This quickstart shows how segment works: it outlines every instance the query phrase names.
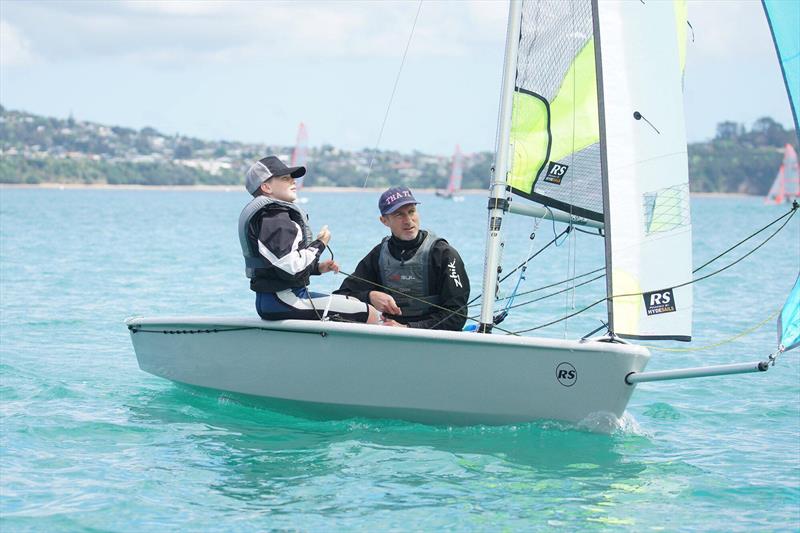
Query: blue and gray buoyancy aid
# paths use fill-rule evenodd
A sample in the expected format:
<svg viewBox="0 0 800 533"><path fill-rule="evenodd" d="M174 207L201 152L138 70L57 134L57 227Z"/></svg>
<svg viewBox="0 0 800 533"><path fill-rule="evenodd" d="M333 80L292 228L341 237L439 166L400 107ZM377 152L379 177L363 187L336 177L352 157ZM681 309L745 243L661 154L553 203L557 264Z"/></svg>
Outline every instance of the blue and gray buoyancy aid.
<svg viewBox="0 0 800 533"><path fill-rule="evenodd" d="M379 255L379 268L381 279L381 284L391 289L390 294L401 309L403 317L416 317L426 314L431 309L431 304L438 305L442 298L438 295L428 294L431 279L430 254L435 243L440 240L433 232L428 232L413 257L404 261L398 260L391 255L388 246L390 236L383 239Z"/></svg>
<svg viewBox="0 0 800 533"><path fill-rule="evenodd" d="M261 195L256 197L246 205L240 215L238 225L239 237L243 255L245 260L246 274L248 278L253 279L255 269L269 267L268 263L259 253L256 241L248 238L248 230L254 217L270 205L276 204L287 208L297 214L291 217L302 229L304 243L307 247L313 240L311 231L306 214L294 204Z"/></svg>

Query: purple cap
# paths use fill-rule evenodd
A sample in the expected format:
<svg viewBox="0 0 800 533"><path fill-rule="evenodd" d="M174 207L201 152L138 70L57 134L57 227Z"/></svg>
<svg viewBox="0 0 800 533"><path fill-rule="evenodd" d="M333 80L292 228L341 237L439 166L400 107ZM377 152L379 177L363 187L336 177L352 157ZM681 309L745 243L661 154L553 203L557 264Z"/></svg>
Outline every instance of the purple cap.
<svg viewBox="0 0 800 533"><path fill-rule="evenodd" d="M412 204L418 204L411 192L407 187L394 187L385 191L380 197L378 205L381 215L388 215L405 205Z"/></svg>

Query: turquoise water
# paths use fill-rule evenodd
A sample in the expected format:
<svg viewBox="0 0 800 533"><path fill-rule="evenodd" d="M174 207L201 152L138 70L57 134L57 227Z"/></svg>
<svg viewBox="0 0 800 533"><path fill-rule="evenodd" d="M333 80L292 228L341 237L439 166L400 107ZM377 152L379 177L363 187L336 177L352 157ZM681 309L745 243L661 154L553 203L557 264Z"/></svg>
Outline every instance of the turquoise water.
<svg viewBox="0 0 800 533"><path fill-rule="evenodd" d="M3 531L132 530L456 530L475 531L567 529L798 531L800 520L800 350L786 353L768 373L639 385L622 426L614 435L596 435L551 421L503 427L433 427L391 420L308 420L237 403L225 396L183 388L139 371L123 320L130 315L245 315L255 313L237 248L236 220L247 195L239 192L204 192L1 189L0 194L0 393L0 525ZM795 219L773 241L738 265L695 286L695 347L715 344L761 322L780 307L800 268L800 219ZM384 233L375 213L375 193L308 193L312 224L331 226L335 256L347 272ZM786 207L763 206L759 199L697 198L693 199L696 265L783 213ZM463 254L477 295L484 247L485 196L469 196L459 204L421 195L423 224L449 239ZM599 267L603 244L594 236L579 233L531 262L522 291ZM771 321L736 342L696 352L656 352L648 370L756 360L775 348L775 324ZM515 312L503 325L511 330L530 327L594 301L603 291L602 280ZM542 222L531 247L532 220L511 217L503 230L522 239L506 245L505 264L512 266L553 236L552 226ZM602 311L541 331L542 336L575 338L600 325ZM316 279L315 289L330 289L342 280L331 275Z"/></svg>

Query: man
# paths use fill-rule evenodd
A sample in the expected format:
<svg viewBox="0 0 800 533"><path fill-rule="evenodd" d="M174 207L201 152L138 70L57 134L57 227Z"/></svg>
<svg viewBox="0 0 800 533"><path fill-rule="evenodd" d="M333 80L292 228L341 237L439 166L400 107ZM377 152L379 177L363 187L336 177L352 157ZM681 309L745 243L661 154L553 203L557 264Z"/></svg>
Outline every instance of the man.
<svg viewBox="0 0 800 533"><path fill-rule="evenodd" d="M418 203L407 187L394 187L384 192L379 200L380 221L391 230L391 236L385 238L361 260L352 276L347 278L335 293L355 297L370 304L383 314L386 325L426 329L461 330L464 325L470 286L463 263L457 251L444 240L428 231L420 230L420 219L417 207Z"/></svg>
<svg viewBox="0 0 800 533"><path fill-rule="evenodd" d="M243 210L239 219L239 237L251 289L256 293L256 310L262 318L268 320L293 319L320 320L327 317L336 320L375 323L379 322L380 315L373 307L357 299L344 296L312 293L307 290L310 276L340 270L333 260L321 261L320 257L332 235L325 225L314 240L305 214L294 203L297 197L296 181L306 173L305 167L287 167L277 156L267 156L252 165L246 175L246 189L254 197Z"/></svg>

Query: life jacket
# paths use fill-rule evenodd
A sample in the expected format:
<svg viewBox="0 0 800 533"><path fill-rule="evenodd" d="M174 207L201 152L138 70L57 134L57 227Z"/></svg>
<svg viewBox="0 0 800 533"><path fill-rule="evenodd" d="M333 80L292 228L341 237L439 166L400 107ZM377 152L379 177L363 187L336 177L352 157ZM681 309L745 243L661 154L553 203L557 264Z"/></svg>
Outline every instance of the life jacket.
<svg viewBox="0 0 800 533"><path fill-rule="evenodd" d="M313 241L311 229L308 223L308 216L298 207L292 203L274 199L264 195L256 197L247 204L240 214L238 228L240 243L245 262L246 276L252 280L255 275L255 269L263 269L271 267L258 251L257 239L251 239L248 235L251 224L256 217L260 217L263 211L274 204L288 208L290 212L290 218L300 226L303 234L303 240L306 247Z"/></svg>
<svg viewBox="0 0 800 533"><path fill-rule="evenodd" d="M429 294L431 275L431 268L430 253L435 243L440 240L433 232L428 232L413 257L403 261L394 258L389 250L388 244L390 237L383 238L378 258L380 279L381 284L391 289L390 294L402 311L402 317L416 317L424 315L430 311L432 303L438 305L441 300L440 295Z"/></svg>

